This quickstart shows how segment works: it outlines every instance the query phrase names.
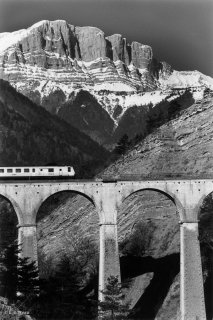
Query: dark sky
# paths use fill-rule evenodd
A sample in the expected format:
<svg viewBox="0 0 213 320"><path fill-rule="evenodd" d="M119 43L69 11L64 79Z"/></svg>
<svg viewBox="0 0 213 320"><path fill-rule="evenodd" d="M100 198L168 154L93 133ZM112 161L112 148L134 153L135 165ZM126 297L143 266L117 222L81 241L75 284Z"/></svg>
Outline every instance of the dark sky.
<svg viewBox="0 0 213 320"><path fill-rule="evenodd" d="M104 31L106 35L117 33L121 33L130 42L134 40L142 43L151 45L153 49L155 57L160 60L164 60L171 64L176 70L199 70L205 74L213 76L213 0L0 0L0 32L7 32L29 27L34 23L44 19L52 20L63 19L69 23L74 25L83 26L89 25L98 27Z"/></svg>

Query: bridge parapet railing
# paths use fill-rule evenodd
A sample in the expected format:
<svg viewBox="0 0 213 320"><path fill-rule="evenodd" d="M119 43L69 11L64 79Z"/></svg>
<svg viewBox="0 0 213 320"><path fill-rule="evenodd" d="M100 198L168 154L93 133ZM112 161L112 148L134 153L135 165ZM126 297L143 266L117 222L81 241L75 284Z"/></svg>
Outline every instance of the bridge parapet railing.
<svg viewBox="0 0 213 320"><path fill-rule="evenodd" d="M196 174L180 173L168 173L152 174L125 174L109 175L111 174L104 175L99 179L95 179L97 180L110 181L135 181L142 180L140 181L155 180L200 180L213 179L213 172L211 173Z"/></svg>

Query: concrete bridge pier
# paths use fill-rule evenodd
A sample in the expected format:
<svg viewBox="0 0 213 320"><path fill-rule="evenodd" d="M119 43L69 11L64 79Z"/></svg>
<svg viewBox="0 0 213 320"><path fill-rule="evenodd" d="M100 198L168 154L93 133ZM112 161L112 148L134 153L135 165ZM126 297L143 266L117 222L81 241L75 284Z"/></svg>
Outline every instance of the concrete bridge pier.
<svg viewBox="0 0 213 320"><path fill-rule="evenodd" d="M112 275L113 276L118 276L118 277L120 281L120 273L119 254L118 250L117 231L117 225L115 224L102 224L104 225L100 225L100 246L99 269L99 300L103 301L103 295L102 291L105 289L107 282L108 277Z"/></svg>
<svg viewBox="0 0 213 320"><path fill-rule="evenodd" d="M38 263L37 248L37 241L36 228L36 224L21 224L23 225L18 225L18 245L19 243L21 250L21 254L20 252L21 257L29 257L31 261L32 260L36 262L36 264Z"/></svg>
<svg viewBox="0 0 213 320"><path fill-rule="evenodd" d="M203 281L200 248L198 237L198 221L193 221L182 221L180 224L180 240L181 249L180 247L181 258L180 256L181 264L181 281L180 295L181 313L181 320L206 320L206 315L204 297Z"/></svg>
<svg viewBox="0 0 213 320"><path fill-rule="evenodd" d="M104 298L103 291L106 288L107 280L110 276L117 276L120 282L120 266L118 245L117 224L117 210L119 199L120 199L118 195L115 191L114 185L109 185L107 184L102 187L101 191L94 194L94 200L96 207L99 212L100 224L100 233L99 266L99 300L103 301Z"/></svg>

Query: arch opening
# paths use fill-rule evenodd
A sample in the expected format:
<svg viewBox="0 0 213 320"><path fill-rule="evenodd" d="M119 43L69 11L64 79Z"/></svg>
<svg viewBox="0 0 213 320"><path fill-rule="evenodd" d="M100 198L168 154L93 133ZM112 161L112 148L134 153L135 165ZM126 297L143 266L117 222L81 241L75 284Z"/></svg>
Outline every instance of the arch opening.
<svg viewBox="0 0 213 320"><path fill-rule="evenodd" d="M159 189L151 188L142 188L144 189L139 189L130 193L124 200L125 200L133 195L139 193L137 192L148 191L155 192L163 195L169 199L175 204L175 200L173 196L169 193Z"/></svg>
<svg viewBox="0 0 213 320"><path fill-rule="evenodd" d="M153 189L145 189L134 192L126 197L118 211L118 226L119 246L122 283L130 279L130 287L125 291L126 295L126 300L131 306L132 310L131 314L132 318L153 319L157 316L160 319L170 318L170 312L174 310L174 305L179 313L179 302L180 298L179 293L180 250L179 217L173 197L162 191ZM167 299L166 309L162 303ZM169 299L172 294L174 299Z"/></svg>
<svg viewBox="0 0 213 320"><path fill-rule="evenodd" d="M14 268L16 265L17 261L15 262L14 258L11 254L13 249L17 244L18 236L18 227L17 229L18 222L18 218L14 208L10 200L0 194L0 296L7 298L10 291L11 291L10 284L6 282L5 277L5 271L14 261ZM10 254L8 253L10 249Z"/></svg>
<svg viewBox="0 0 213 320"><path fill-rule="evenodd" d="M2 251L7 246L17 240L18 235L18 231L17 227L18 223L18 218L14 208L10 200L5 197L1 195L0 196L0 250Z"/></svg>
<svg viewBox="0 0 213 320"><path fill-rule="evenodd" d="M53 297L53 291L58 296L58 300L53 299L59 310L61 310L57 316L58 318L63 317L62 310L65 310L66 315L72 316L75 308L79 307L79 303L84 303L88 306L87 313L95 312L90 305L87 295L97 297L98 291L98 270L99 248L99 216L93 203L88 197L79 193L70 191L62 191L52 195L43 202L38 211L36 220L37 224L38 260L39 274L45 283L51 283L52 291L48 293ZM68 302L69 308L61 305L62 300L67 301L69 295L73 305ZM52 313L57 308L54 305ZM50 303L48 298L45 303ZM63 281L63 289L60 288ZM74 299L74 293L77 297Z"/></svg>
<svg viewBox="0 0 213 320"><path fill-rule="evenodd" d="M198 213L199 229L199 237L201 253L202 268L204 288L205 305L206 305L207 320L212 319L213 315L213 308L212 304L213 298L213 267L213 192L205 197L200 205Z"/></svg>

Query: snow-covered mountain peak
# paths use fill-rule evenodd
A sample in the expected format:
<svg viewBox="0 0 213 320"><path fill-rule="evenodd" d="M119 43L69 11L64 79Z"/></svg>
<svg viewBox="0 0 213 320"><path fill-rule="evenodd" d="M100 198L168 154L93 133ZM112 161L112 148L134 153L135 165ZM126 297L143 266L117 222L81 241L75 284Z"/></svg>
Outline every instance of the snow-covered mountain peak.
<svg viewBox="0 0 213 320"><path fill-rule="evenodd" d="M90 92L105 110L113 117L114 110L119 107L120 116L130 107L156 103L165 98L164 94L169 97L173 90L185 91L188 87L195 91L204 90L205 87L213 88L213 79L197 71L175 71L167 62L160 62L155 59L151 46L134 41L130 44L119 34L114 34L106 37L103 31L98 28L89 26L76 27L63 20L48 21L42 20L28 28L13 32L0 34L0 77L8 81L19 91L37 103L42 105L55 114L60 107L61 103L68 101L73 94L82 90ZM118 116L115 122L119 120Z"/></svg>

